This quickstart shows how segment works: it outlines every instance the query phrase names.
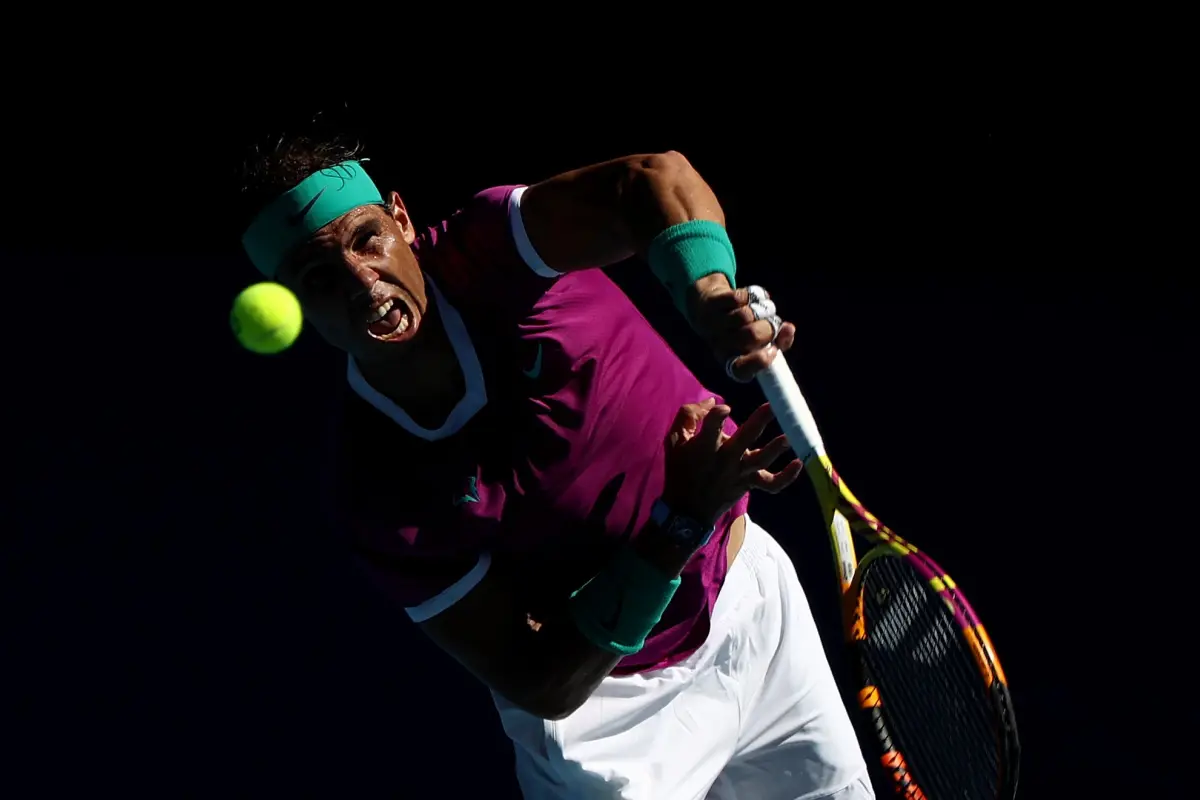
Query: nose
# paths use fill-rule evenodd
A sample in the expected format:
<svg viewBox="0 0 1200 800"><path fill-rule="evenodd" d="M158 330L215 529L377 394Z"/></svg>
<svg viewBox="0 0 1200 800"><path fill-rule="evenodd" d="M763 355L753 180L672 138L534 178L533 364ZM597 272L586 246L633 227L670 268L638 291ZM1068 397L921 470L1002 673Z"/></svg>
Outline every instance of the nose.
<svg viewBox="0 0 1200 800"><path fill-rule="evenodd" d="M360 260L352 257L346 260L345 265L349 279L352 283L351 292L351 301L361 300L363 296L369 295L373 288L379 281L380 277L379 272Z"/></svg>

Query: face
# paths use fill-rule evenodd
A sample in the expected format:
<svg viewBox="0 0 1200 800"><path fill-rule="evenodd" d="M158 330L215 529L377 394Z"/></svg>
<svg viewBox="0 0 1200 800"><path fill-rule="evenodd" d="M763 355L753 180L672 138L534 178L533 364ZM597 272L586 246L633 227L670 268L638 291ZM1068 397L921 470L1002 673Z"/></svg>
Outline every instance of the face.
<svg viewBox="0 0 1200 800"><path fill-rule="evenodd" d="M318 230L307 242L290 255L280 269L276 280L293 290L304 308L305 318L329 343L354 356L361 363L375 362L395 354L417 335L427 306L424 281L411 246L415 238L415 230L397 193L390 193L388 209L375 205L356 208Z"/></svg>

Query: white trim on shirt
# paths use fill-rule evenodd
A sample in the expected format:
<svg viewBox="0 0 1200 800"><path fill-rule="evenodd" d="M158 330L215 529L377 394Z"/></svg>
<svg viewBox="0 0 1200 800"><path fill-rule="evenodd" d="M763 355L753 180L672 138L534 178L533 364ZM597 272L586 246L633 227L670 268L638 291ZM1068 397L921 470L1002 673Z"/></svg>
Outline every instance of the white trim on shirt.
<svg viewBox="0 0 1200 800"><path fill-rule="evenodd" d="M420 623L426 621L441 613L459 601L478 585L486 575L491 565L491 554L483 551L476 565L469 572L453 584L435 596L414 607L405 608L413 622Z"/></svg>
<svg viewBox="0 0 1200 800"><path fill-rule="evenodd" d="M361 397L411 434L431 442L456 434L487 402L486 389L477 354L461 316L446 300L430 277L426 275L425 280L432 289L448 335L465 377L466 393L439 429L432 430L421 427L397 404L370 386L351 356L348 361L347 377L352 389ZM491 565L491 554L483 551L475 565L467 574L435 596L414 607L406 608L407 615L416 623L424 622L445 611L463 598L483 580ZM508 218L516 249L525 264L537 275L551 279L561 276L544 262L529 239L521 214L520 201L527 187L518 187L511 192L508 204Z"/></svg>
<svg viewBox="0 0 1200 800"><path fill-rule="evenodd" d="M411 434L428 441L436 441L453 435L463 428L470 419L487 404L487 395L483 374L477 354L461 316L448 302L429 276L425 274L425 282L432 289L440 316L457 359L463 372L466 388L464 395L439 429L427 429L420 426L400 407L369 384L351 356L348 360L347 377L350 385L357 394Z"/></svg>
<svg viewBox="0 0 1200 800"><path fill-rule="evenodd" d="M526 264L533 272L542 277L553 279L561 276L561 273L551 268L545 263L537 252L527 234L520 209L521 198L528 187L518 187L511 192L508 205L508 211L511 230L518 253Z"/></svg>

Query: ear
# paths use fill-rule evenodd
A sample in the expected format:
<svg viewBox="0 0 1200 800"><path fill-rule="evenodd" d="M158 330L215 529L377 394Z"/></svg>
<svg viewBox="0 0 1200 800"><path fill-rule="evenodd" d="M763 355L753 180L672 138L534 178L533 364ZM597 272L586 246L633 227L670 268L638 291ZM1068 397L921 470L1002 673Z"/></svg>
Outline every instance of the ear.
<svg viewBox="0 0 1200 800"><path fill-rule="evenodd" d="M415 229L402 200L396 191L391 191L387 197L386 206L387 213L397 224L401 230L404 241L410 245L415 241Z"/></svg>

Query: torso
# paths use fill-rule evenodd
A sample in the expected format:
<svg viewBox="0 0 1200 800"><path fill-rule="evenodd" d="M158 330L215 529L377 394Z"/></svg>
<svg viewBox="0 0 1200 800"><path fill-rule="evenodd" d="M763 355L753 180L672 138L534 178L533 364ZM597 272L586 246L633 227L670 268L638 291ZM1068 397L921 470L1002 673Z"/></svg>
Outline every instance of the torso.
<svg viewBox="0 0 1200 800"><path fill-rule="evenodd" d="M732 566L740 550L744 540L746 527L747 516L743 513L731 523L729 537L726 547L726 558L728 566Z"/></svg>
<svg viewBox="0 0 1200 800"><path fill-rule="evenodd" d="M452 313L441 314L453 339L456 313L460 318L459 359L478 362L477 386L487 397L464 398L463 409L478 406L455 431L452 426L431 435L397 425L377 399L350 398L347 417L346 501L361 543L412 569L398 596L419 599L471 568L473 555L484 549L519 562L556 584L548 589L569 593L585 583L617 548L638 535L664 485L664 439L680 405L713 397L685 367L621 291L599 269L575 273L522 289L499 306L474 282L464 283L454 265L444 268L435 248L417 251L439 297ZM683 659L704 641L716 595L744 534L745 499L719 521L717 534L686 566L677 595L641 652L622 661L617 673L664 667ZM404 453L401 459L370 459L371 452ZM463 364L470 395L472 363Z"/></svg>

